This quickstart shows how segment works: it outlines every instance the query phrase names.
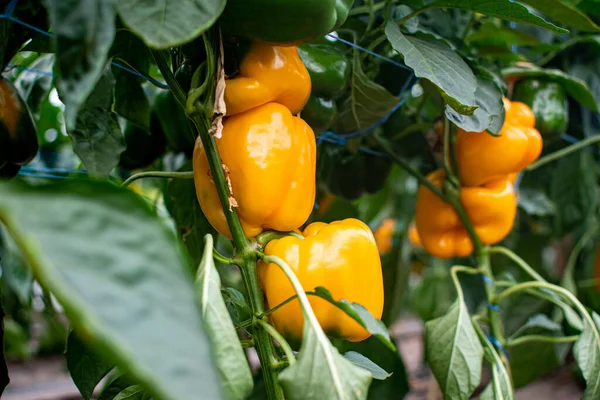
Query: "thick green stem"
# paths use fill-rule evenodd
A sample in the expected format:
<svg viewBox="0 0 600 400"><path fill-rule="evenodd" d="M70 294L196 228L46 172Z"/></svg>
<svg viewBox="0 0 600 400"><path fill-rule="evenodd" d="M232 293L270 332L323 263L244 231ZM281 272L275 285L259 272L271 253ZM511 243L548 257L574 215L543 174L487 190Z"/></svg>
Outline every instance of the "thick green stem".
<svg viewBox="0 0 600 400"><path fill-rule="evenodd" d="M136 180L143 178L151 177L158 178L167 178L190 179L194 179L193 171L177 172L153 171L147 171L135 174L131 176L123 182L121 186L126 187Z"/></svg>
<svg viewBox="0 0 600 400"><path fill-rule="evenodd" d="M257 254L246 237L240 220L235 208L230 203L230 194L225 173L215 139L209 132L211 122L199 113L195 113L189 116L196 128L207 158L213 180L232 236L236 251L236 259L240 260L240 269L242 277L248 296L249 303L254 315L261 315L264 311L263 294L259 283L257 271ZM277 371L272 367L279 364L272 341L268 333L259 326L254 325L253 337L261 364L268 400L280 400L284 398L283 391L277 377ZM153 51L157 64L175 97L185 111L187 99L174 77L161 53L157 51ZM217 56L211 52L207 56L210 67ZM206 79L215 79L215 73L208 68ZM209 85L210 90L214 90L214 85ZM198 108L202 108L203 104L198 104Z"/></svg>
<svg viewBox="0 0 600 400"><path fill-rule="evenodd" d="M545 156L539 159L535 162L529 165L525 170L527 171L531 171L540 167L546 164L559 159L571 153L579 150L587 146L600 141L600 134L590 137L589 137L555 152Z"/></svg>

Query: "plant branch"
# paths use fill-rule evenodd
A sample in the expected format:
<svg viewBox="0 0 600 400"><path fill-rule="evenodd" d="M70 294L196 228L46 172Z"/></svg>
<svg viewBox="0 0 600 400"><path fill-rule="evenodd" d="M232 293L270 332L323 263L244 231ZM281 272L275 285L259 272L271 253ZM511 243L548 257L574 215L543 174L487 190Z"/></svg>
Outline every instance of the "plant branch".
<svg viewBox="0 0 600 400"><path fill-rule="evenodd" d="M563 277L561 281L562 286L563 286L572 292L576 295L577 293L577 288L573 280L573 274L576 264L578 258L581 252L585 246L597 233L600 229L600 223L597 223L586 231L578 241L571 252L567 261L565 269L563 273Z"/></svg>
<svg viewBox="0 0 600 400"><path fill-rule="evenodd" d="M391 144L387 140L383 138L379 135L373 135L373 138L392 159L398 165L405 170L419 181L419 183L425 186L441 199L446 201L446 197L438 187L437 187L423 175L416 170L406 161L400 157L395 153Z"/></svg>
<svg viewBox="0 0 600 400"><path fill-rule="evenodd" d="M221 254L213 247L213 258L217 261L223 264L228 265L237 265L240 263L237 259L227 257Z"/></svg>
<svg viewBox="0 0 600 400"><path fill-rule="evenodd" d="M416 10L397 21L398 25L402 25L407 21L421 14L422 13L430 10L437 7L436 5L429 5L417 10Z"/></svg>
<svg viewBox="0 0 600 400"><path fill-rule="evenodd" d="M507 346L512 347L531 342L559 343L569 343L577 341L580 335L565 336L567 337L555 336L535 335L531 335L524 335L508 341Z"/></svg>
<svg viewBox="0 0 600 400"><path fill-rule="evenodd" d="M289 365L295 364L296 358L289 344L277 330L272 326L265 321L261 319L257 319L255 322L274 339L279 343L285 354L287 358Z"/></svg>
<svg viewBox="0 0 600 400"><path fill-rule="evenodd" d="M178 172L152 171L145 171L147 172L142 172L132 175L122 183L121 187L127 187L133 182L139 179L144 178L152 177L157 178L166 178L189 179L193 179L194 175L193 171Z"/></svg>
<svg viewBox="0 0 600 400"><path fill-rule="evenodd" d="M539 159L525 168L525 171L531 171L536 169L546 164L561 158L569 154L579 150L587 146L595 143L600 142L600 134L590 137L589 137L555 152L547 155Z"/></svg>
<svg viewBox="0 0 600 400"><path fill-rule="evenodd" d="M501 254L505 256L511 260L525 272L535 280L543 282L547 282L543 277L534 270L531 266L515 253L509 249L501 246L495 246L488 249L489 253Z"/></svg>

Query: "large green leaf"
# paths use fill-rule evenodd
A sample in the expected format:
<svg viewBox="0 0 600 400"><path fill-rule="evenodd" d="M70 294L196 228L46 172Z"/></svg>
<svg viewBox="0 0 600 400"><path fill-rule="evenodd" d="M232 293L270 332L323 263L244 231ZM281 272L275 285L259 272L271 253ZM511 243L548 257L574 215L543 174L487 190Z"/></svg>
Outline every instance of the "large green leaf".
<svg viewBox="0 0 600 400"><path fill-rule="evenodd" d="M33 186L19 182L0 184L0 218L4 221L41 285L53 293L62 305L74 328L90 346L130 374L156 398L177 400L198 399L198 392L211 399L221 399L219 380L214 368L210 346L205 334L192 278L175 236L154 213L142 198L130 191L111 184L80 179L58 183Z"/></svg>
<svg viewBox="0 0 600 400"><path fill-rule="evenodd" d="M27 71L20 73L14 84L17 89L25 100L34 118L39 119L42 103L52 88L53 78L51 74L54 64L54 54L46 54L36 59L27 68L40 72L35 73Z"/></svg>
<svg viewBox="0 0 600 400"><path fill-rule="evenodd" d="M220 373L226 399L237 400L242 400L251 392L253 385L253 378L247 360L221 293L221 281L213 259L213 240L211 235L206 235L203 258L198 270L198 275L196 284L201 306L202 315L212 346L216 361L217 367Z"/></svg>
<svg viewBox="0 0 600 400"><path fill-rule="evenodd" d="M544 20L544 19L532 13L525 7L510 0L437 0L427 6L430 7L443 7L456 8L473 11L490 16L529 25L534 25L560 33L568 33L568 31ZM539 0L548 2L548 0ZM559 21L563 21L560 17Z"/></svg>
<svg viewBox="0 0 600 400"><path fill-rule="evenodd" d="M427 359L445 397L455 399L468 399L479 384L481 376L481 365L483 357L483 348L474 329L465 303L459 297L444 316L427 322L425 326L425 334Z"/></svg>
<svg viewBox="0 0 600 400"><path fill-rule="evenodd" d="M84 399L89 400L98 384L114 366L109 363L107 363L90 350L75 332L71 331L68 336L65 354L66 361L69 372L73 381L79 390Z"/></svg>
<svg viewBox="0 0 600 400"><path fill-rule="evenodd" d="M375 363L363 355L357 352L353 351L348 352L344 353L344 357L356 365L371 372L373 379L378 380L384 380L390 377L393 374L386 371Z"/></svg>
<svg viewBox="0 0 600 400"><path fill-rule="evenodd" d="M132 0L128 1L116 1L117 7L120 16L127 25L142 38L147 45L159 49L164 49L180 45L192 40L211 27L223 11L227 0Z"/></svg>
<svg viewBox="0 0 600 400"><path fill-rule="evenodd" d="M504 119L503 93L493 80L483 76L477 76L477 88L475 94L475 102L478 107L472 115L463 116L447 105L445 113L449 120L459 127L468 132L481 132L486 130L493 134L498 134L503 125Z"/></svg>
<svg viewBox="0 0 600 400"><path fill-rule="evenodd" d="M48 0L46 4L53 33L52 39L57 57L55 68L58 76L57 87L62 100L66 107L65 114L66 125L69 130L75 127L77 115L87 98L92 92L101 76L115 33L115 16L114 1L98 0Z"/></svg>
<svg viewBox="0 0 600 400"><path fill-rule="evenodd" d="M81 159L89 173L93 175L108 175L119 162L120 153L125 149L124 140L118 123L117 116L112 110L115 80L108 65L104 73L77 116L75 128L67 131L72 140L75 152Z"/></svg>
<svg viewBox="0 0 600 400"><path fill-rule="evenodd" d="M549 17L560 22L560 23L579 30L587 32L600 32L600 27L595 23L589 17L572 5L560 0L519 0L519 2L529 5Z"/></svg>
<svg viewBox="0 0 600 400"><path fill-rule="evenodd" d="M427 79L437 86L445 100L453 109L462 114L468 115L473 113L476 108L475 93L477 86L477 81L472 71L462 58L451 49L446 42L436 39L429 35L421 37L403 35L396 23L390 21L385 28L385 33L393 48L403 56L405 64L414 70L415 76Z"/></svg>
<svg viewBox="0 0 600 400"><path fill-rule="evenodd" d="M132 385L119 393L115 396L113 400L151 400L151 398L148 394L144 389L144 388L139 385Z"/></svg>
<svg viewBox="0 0 600 400"><path fill-rule="evenodd" d="M368 388L372 378L371 372L355 365L340 354L337 349L333 347L319 326L305 321L303 333L303 340L296 364L291 365L280 373L279 377L287 399L292 400L363 400L367 398Z"/></svg>
<svg viewBox="0 0 600 400"><path fill-rule="evenodd" d="M574 346L574 353L575 357L587 384L583 399L590 400L600 398L600 316L592 311L593 322L593 326L586 322L578 340Z"/></svg>
<svg viewBox="0 0 600 400"><path fill-rule="evenodd" d="M598 106L593 94L587 84L583 81L575 77L569 75L562 71L555 69L544 69L537 67L510 67L502 70L503 77L537 77L558 83L566 90L568 94L580 103L593 111L598 111Z"/></svg>
<svg viewBox="0 0 600 400"><path fill-rule="evenodd" d="M490 21L481 25L480 29L475 30L465 38L465 42L470 44L471 43L480 46L498 46L515 44L516 45L534 45L539 43L539 39L532 35L509 27L500 25Z"/></svg>
<svg viewBox="0 0 600 400"><path fill-rule="evenodd" d="M349 96L340 107L337 121L333 129L339 133L351 132L367 128L389 113L398 102L398 98L390 93L382 86L369 79L363 71L360 61L360 55L355 50L352 72L350 79L350 91Z"/></svg>

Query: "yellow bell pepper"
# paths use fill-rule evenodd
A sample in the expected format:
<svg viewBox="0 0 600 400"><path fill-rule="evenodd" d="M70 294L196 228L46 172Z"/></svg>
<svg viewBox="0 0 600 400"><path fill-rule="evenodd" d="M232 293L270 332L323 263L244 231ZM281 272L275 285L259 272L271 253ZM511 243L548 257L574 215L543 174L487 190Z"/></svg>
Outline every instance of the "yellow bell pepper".
<svg viewBox="0 0 600 400"><path fill-rule="evenodd" d="M419 240L427 252L439 258L464 257L470 255L473 251L473 245L469 236L453 207L438 197L426 187L421 185L417 193L416 212L416 226ZM461 188L460 198L464 208L480 240L485 244L494 244L504 239L512 229L516 213L517 203L512 183L507 175L503 178L495 180L478 187L465 187ZM442 188L445 175L444 170L437 170L426 177L437 187Z"/></svg>
<svg viewBox="0 0 600 400"><path fill-rule="evenodd" d="M330 291L334 299L339 300L343 299L361 304L376 318L381 318L384 303L383 282L380 258L373 234L367 225L356 219L346 219L328 224L321 222L311 223L303 232L304 239L289 236L269 242L264 250L266 254L280 257L288 263L306 291L311 291L320 285ZM341 310L324 300L315 296L308 296L310 303L323 330L329 335L353 341L360 341L369 337L370 333ZM260 262L258 266L259 278L265 294L268 308L273 308L293 296L295 292L289 280L277 265ZM304 321L299 301L295 299L270 314L271 321L277 330L292 341L302 339Z"/></svg>
<svg viewBox="0 0 600 400"><path fill-rule="evenodd" d="M395 229L396 224L396 220L392 218L386 218L382 223L377 229L374 233L375 240L379 250L381 254L387 254L393 247L393 236Z"/></svg>
<svg viewBox="0 0 600 400"><path fill-rule="evenodd" d="M456 155L459 169L461 184L465 186L477 186L513 173L517 173L538 158L542 150L542 137L535 127L535 117L532 111L526 104L519 102L512 102L505 98L504 103L506 112L504 124L497 137L484 132L469 132L459 129L456 144Z"/></svg>
<svg viewBox="0 0 600 400"><path fill-rule="evenodd" d="M216 139L217 146L230 180L232 193L245 234L249 237L254 237L264 229L271 229L281 231L291 231L302 225L308 218L313 208L315 198L316 146L314 132L302 119L292 116L288 108L276 103L269 103L246 112L229 117L225 120L221 139ZM201 142L198 138L195 146L193 158L194 177L197 196L201 207L211 225L220 233L231 238L231 234L213 181L211 177L207 158Z"/></svg>
<svg viewBox="0 0 600 400"><path fill-rule="evenodd" d="M310 96L311 90L311 82L309 73L299 57L297 47L290 47L270 46L265 44L253 43L239 66L239 74L232 79L226 80L225 91L226 115L234 115L270 102L274 102L284 105L294 114L299 113L305 106Z"/></svg>

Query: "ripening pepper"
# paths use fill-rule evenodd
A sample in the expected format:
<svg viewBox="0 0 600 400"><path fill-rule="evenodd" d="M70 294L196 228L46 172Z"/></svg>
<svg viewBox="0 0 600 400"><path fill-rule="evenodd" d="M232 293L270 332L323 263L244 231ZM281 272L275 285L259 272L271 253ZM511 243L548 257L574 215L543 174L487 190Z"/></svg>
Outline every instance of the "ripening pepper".
<svg viewBox="0 0 600 400"><path fill-rule="evenodd" d="M350 68L348 60L343 52L331 44L322 43L298 45L298 53L309 73L311 81L311 97L302 111L301 117L311 126L316 133L321 133L327 130L337 120L337 106L334 100L344 93L347 87Z"/></svg>
<svg viewBox="0 0 600 400"><path fill-rule="evenodd" d="M372 194L376 193L384 186L393 164L389 158L361 152L352 152L346 147L328 143L323 143L320 148L318 166L318 173L330 193L348 200L354 200L367 193Z"/></svg>
<svg viewBox="0 0 600 400"><path fill-rule="evenodd" d="M427 252L439 258L465 257L473 253L473 245L467 232L452 206L442 200L426 187L421 185L417 193L415 221L419 240ZM491 181L481 186L461 188L460 199L471 222L481 242L488 245L497 243L505 238L512 229L516 213L517 203L512 182L506 177ZM445 175L444 170L437 170L427 177L436 187L441 188L443 184Z"/></svg>
<svg viewBox="0 0 600 400"><path fill-rule="evenodd" d="M15 87L7 80L0 76L0 177L9 178L14 177L19 171L21 166L32 160L36 155L39 148L35 123L29 110L26 104Z"/></svg>
<svg viewBox="0 0 600 400"><path fill-rule="evenodd" d="M237 210L245 232L248 237L254 237L264 229L271 229L281 231L291 231L302 225L308 218L314 206L315 194L316 145L313 131L303 120L292 115L286 107L276 103L270 103L227 118L224 122L222 137L216 140L218 149L231 182L232 195L238 206ZM194 151L193 160L194 178L198 200L203 211L211 225L220 233L230 238L231 236L215 186L211 178L208 162L201 142L198 138Z"/></svg>
<svg viewBox="0 0 600 400"><path fill-rule="evenodd" d="M569 113L566 93L562 86L558 83L536 79L525 79L517 82L513 90L513 101L520 101L528 105L532 110L535 116L535 126L543 136L555 136L566 132L568 125Z"/></svg>
<svg viewBox="0 0 600 400"><path fill-rule="evenodd" d="M291 268L306 291L311 291L320 286L329 290L334 299L358 303L364 307L376 318L381 318L384 302L384 294L381 262L373 234L367 225L356 219L346 219L328 224L321 222L313 223L306 227L302 234L304 238L289 236L269 242L265 248L265 254L282 258ZM343 312L323 299L309 295L309 300L319 322L326 334L356 342L368 338L371 334ZM259 278L264 291L268 308L273 308L293 296L295 292L288 278L277 265L260 261L258 267ZM299 301L295 299L270 314L271 321L276 329L289 339L298 340L302 338L304 322Z"/></svg>
<svg viewBox="0 0 600 400"><path fill-rule="evenodd" d="M271 102L275 102L284 105L294 114L299 113L307 103L311 90L311 81L308 71L299 57L297 47L291 47L271 46L259 43L252 43L239 66L239 73L231 79L226 80L225 91L226 115L231 116Z"/></svg>
<svg viewBox="0 0 600 400"><path fill-rule="evenodd" d="M459 128L456 143L456 155L460 173L461 184L465 186L478 186L503 177L508 174L518 172L537 159L541 153L542 147L542 138L539 132L534 128L535 120L533 112L526 104L519 102L514 102L504 99L504 106L506 111L504 123L498 135L494 137L486 132L467 132Z"/></svg>
<svg viewBox="0 0 600 400"><path fill-rule="evenodd" d="M379 250L380 254L387 254L393 247L393 237L397 221L392 218L386 218L374 233L375 240Z"/></svg>
<svg viewBox="0 0 600 400"><path fill-rule="evenodd" d="M311 41L335 30L344 23L355 0L228 0L225 8L219 20L220 26L225 32L254 41L288 46Z"/></svg>

